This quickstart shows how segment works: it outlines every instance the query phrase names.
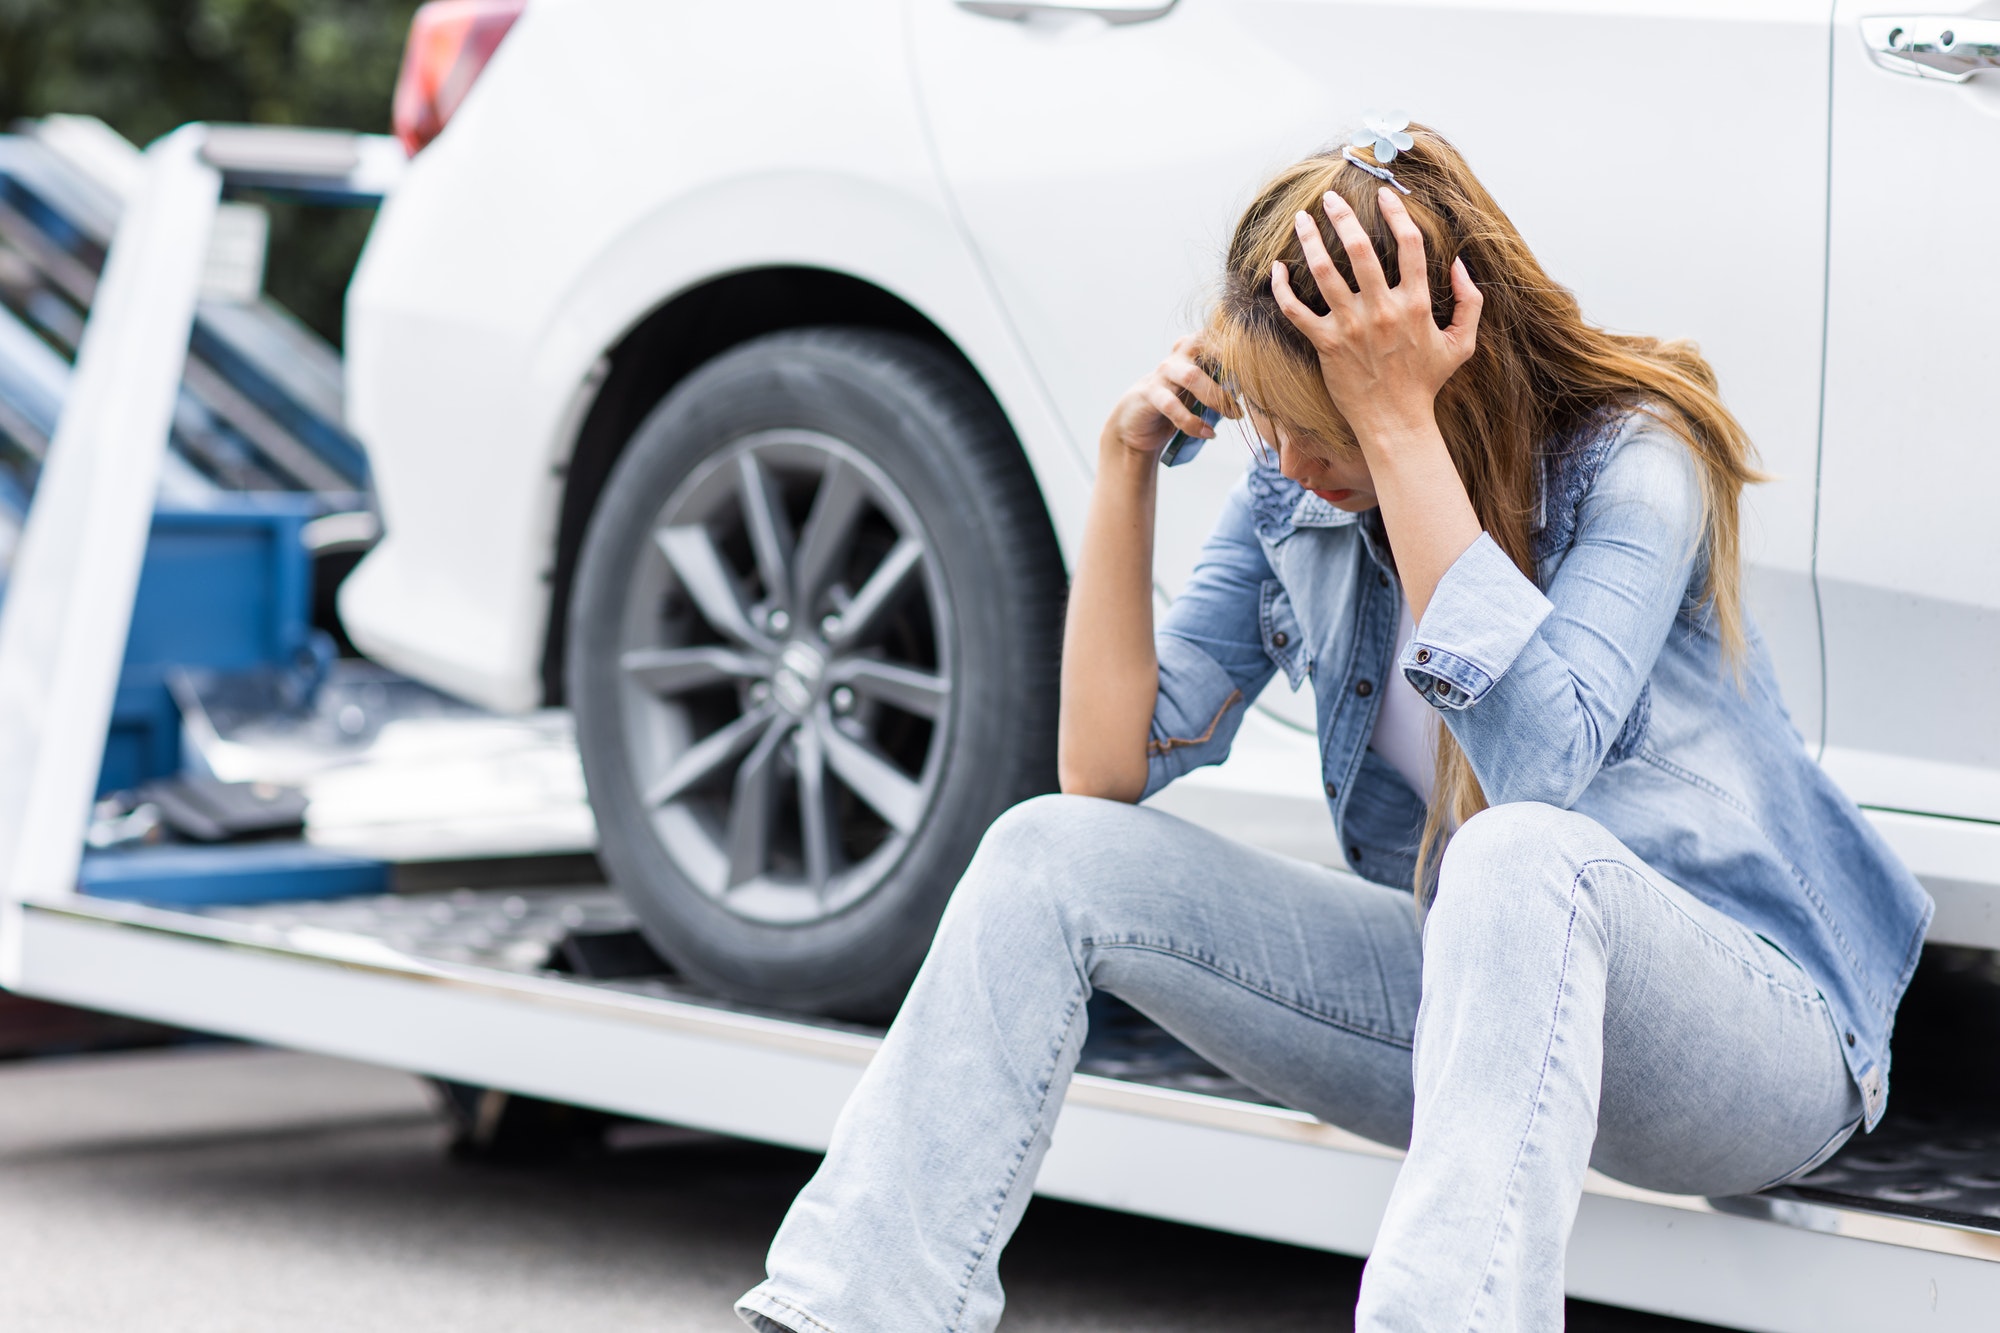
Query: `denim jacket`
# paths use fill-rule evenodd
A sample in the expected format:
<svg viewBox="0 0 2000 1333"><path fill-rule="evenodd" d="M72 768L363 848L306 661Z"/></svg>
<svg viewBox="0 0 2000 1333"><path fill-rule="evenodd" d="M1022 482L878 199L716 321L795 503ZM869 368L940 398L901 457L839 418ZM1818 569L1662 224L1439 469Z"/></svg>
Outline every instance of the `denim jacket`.
<svg viewBox="0 0 2000 1333"><path fill-rule="evenodd" d="M1532 581L1484 534L1446 572L1400 660L1393 661L1402 595L1378 516L1341 512L1260 462L1234 490L1190 580L1158 629L1159 694L1150 734L1148 796L1188 770L1224 760L1249 703L1277 672L1314 688L1325 795L1351 869L1378 883L1410 887L1425 808L1420 797L1369 745L1388 672L1398 669L1436 709L1469 759L1490 804L1537 801L1590 815L1660 873L1783 949L1817 984L1839 1026L1870 1130L1886 1106L1890 1028L1933 911L1929 896L1807 752L1781 701L1767 652L1754 628L1739 681L1699 598L1701 496L1696 463L1686 445L1645 412L1611 415L1546 455Z"/></svg>

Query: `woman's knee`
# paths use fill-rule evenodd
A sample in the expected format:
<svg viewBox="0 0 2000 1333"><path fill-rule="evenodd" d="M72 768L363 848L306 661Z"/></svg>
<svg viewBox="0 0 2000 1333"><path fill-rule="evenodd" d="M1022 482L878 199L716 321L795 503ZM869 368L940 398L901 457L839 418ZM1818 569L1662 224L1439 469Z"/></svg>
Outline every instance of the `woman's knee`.
<svg viewBox="0 0 2000 1333"><path fill-rule="evenodd" d="M997 860L1018 871L1025 868L1059 866L1109 841L1120 840L1138 807L1090 797L1050 794L1037 796L1008 808L990 825L982 839L975 860Z"/></svg>
<svg viewBox="0 0 2000 1333"><path fill-rule="evenodd" d="M1104 878L1106 864L1129 863L1134 849L1143 845L1144 833L1136 827L1145 817L1135 806L1093 798L1052 794L1031 798L1004 811L989 827L953 899L954 912L1072 910L1089 900L1093 885Z"/></svg>
<svg viewBox="0 0 2000 1333"><path fill-rule="evenodd" d="M1598 844L1609 840L1609 835L1591 818L1544 803L1520 802L1493 806L1474 815L1453 834L1440 863L1433 917L1480 918L1496 913L1517 916L1529 896L1538 892L1570 894L1576 872Z"/></svg>

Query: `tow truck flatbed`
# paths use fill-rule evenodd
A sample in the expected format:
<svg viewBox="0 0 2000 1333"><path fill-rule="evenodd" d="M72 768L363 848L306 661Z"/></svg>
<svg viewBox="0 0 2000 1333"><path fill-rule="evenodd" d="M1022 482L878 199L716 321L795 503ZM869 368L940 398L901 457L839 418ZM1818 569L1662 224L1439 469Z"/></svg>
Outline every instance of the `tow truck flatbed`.
<svg viewBox="0 0 2000 1333"><path fill-rule="evenodd" d="M601 888L411 894L372 899L176 911L80 897L25 905L20 989L39 996L800 1149L823 1150L839 1110L880 1039L875 1029L727 1006L665 976L598 982L551 971L547 959L569 929L616 930L628 921L615 897ZM1806 1188L1720 1201L1639 1191L1592 1173L1576 1224L1567 1285L1579 1297L1780 1333L1991 1328L2000 1305L2000 1137L1952 1130L1934 1139L1905 1134L1886 1152L1877 1135L1851 1146ZM1251 1095L1144 1030L1093 1041L1062 1114L1038 1193L1332 1251L1367 1254L1401 1154Z"/></svg>
<svg viewBox="0 0 2000 1333"><path fill-rule="evenodd" d="M881 1036L875 1029L725 1005L663 974L594 981L550 966L569 931L616 931L629 924L613 895L594 886L417 893L265 905L169 909L77 894L81 847L212 218L225 180L299 179L316 188L379 189L383 152L287 130L267 138L190 126L149 149L143 189L119 229L73 378L73 402L50 452L0 622L0 981L21 993L526 1095L809 1150L820 1149ZM1579 1297L1769 1333L1863 1333L1992 1330L2000 1315L2000 1111L1969 1123L1925 1122L1915 1106L1894 1105L1884 1126L1790 1189L1725 1200L1663 1195L1590 1176L1571 1242L1566 1286ZM1140 1022L1096 1024L1037 1187L1046 1195L1327 1250L1369 1252L1401 1154L1256 1097ZM1995 905L1969 853L1957 941L1991 948Z"/></svg>

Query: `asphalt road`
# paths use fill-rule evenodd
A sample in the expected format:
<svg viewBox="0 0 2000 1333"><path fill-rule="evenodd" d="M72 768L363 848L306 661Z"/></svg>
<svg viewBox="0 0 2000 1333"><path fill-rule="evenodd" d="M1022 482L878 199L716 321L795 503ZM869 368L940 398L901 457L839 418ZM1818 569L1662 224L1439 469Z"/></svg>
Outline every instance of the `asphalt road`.
<svg viewBox="0 0 2000 1333"><path fill-rule="evenodd" d="M741 1333L729 1302L759 1277L767 1238L816 1159L788 1151L644 1127L613 1152L552 1164L513 1167L453 1159L424 1085L406 1075L320 1058L236 1046L0 1064L0 1327L48 1333L332 1333L336 1330ZM1007 1256L1008 1333L1259 1328L1266 1333L1349 1329L1358 1261L1066 1204L1037 1201ZM1685 1333L1701 1326L1573 1303L1568 1327L1581 1333Z"/></svg>

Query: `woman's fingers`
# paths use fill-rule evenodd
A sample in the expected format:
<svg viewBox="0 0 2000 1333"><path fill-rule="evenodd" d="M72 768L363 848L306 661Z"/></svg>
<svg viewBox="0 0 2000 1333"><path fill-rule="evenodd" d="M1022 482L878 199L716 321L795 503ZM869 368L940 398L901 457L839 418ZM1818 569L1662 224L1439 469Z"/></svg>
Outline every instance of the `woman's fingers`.
<svg viewBox="0 0 2000 1333"><path fill-rule="evenodd" d="M1155 381L1147 390L1145 396L1147 403L1178 429L1198 438L1213 438L1215 431L1185 405L1174 391L1163 381Z"/></svg>
<svg viewBox="0 0 2000 1333"><path fill-rule="evenodd" d="M1301 211L1295 215L1295 228L1309 269L1330 311L1337 310L1352 299L1352 291L1334 264L1326 247L1318 226L1307 213Z"/></svg>
<svg viewBox="0 0 2000 1333"><path fill-rule="evenodd" d="M1452 320L1444 332L1446 337L1463 357L1469 357L1475 345L1477 325L1483 305L1483 295L1473 282L1463 259L1454 259L1451 269L1451 282L1455 303Z"/></svg>
<svg viewBox="0 0 2000 1333"><path fill-rule="evenodd" d="M1162 366L1162 373L1171 383L1179 385L1208 407L1232 419L1240 414L1239 409L1226 391L1199 363L1185 356L1175 356Z"/></svg>
<svg viewBox="0 0 2000 1333"><path fill-rule="evenodd" d="M1327 216L1349 259L1359 292L1364 300L1387 292L1387 281L1369 237L1349 204L1337 193L1329 191L1322 197Z"/></svg>
<svg viewBox="0 0 2000 1333"><path fill-rule="evenodd" d="M1287 267L1282 261L1273 261L1271 282L1274 297L1281 310L1291 323L1310 338L1322 334L1323 319L1300 300L1292 288Z"/></svg>
<svg viewBox="0 0 2000 1333"><path fill-rule="evenodd" d="M1427 262L1423 236L1400 198L1394 190L1384 187L1379 192L1381 210L1385 221L1397 244L1400 285L1407 294L1422 293L1425 306L1429 305Z"/></svg>
<svg viewBox="0 0 2000 1333"><path fill-rule="evenodd" d="M1168 359L1169 363L1185 362L1196 374L1196 380L1186 385L1201 401L1232 419L1243 415L1236 400L1207 369L1208 359L1203 335L1198 332L1186 335L1176 341Z"/></svg>

